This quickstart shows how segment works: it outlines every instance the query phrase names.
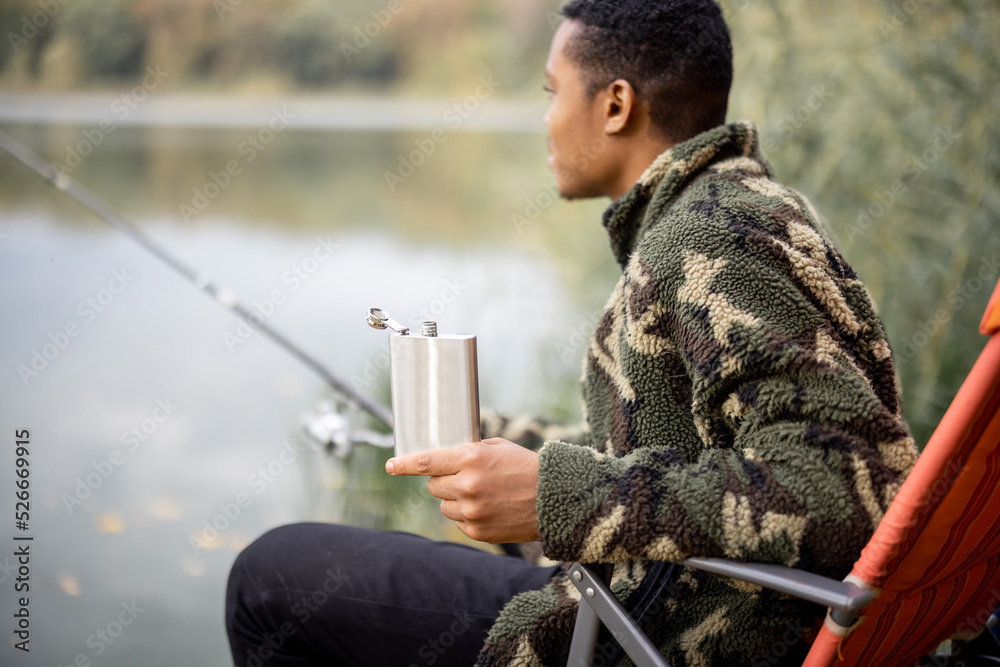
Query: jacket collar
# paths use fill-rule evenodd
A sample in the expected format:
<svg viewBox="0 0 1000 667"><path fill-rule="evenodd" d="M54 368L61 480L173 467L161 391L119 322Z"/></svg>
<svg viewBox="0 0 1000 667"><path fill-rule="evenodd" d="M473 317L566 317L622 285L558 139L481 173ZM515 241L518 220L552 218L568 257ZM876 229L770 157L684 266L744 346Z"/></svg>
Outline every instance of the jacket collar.
<svg viewBox="0 0 1000 667"><path fill-rule="evenodd" d="M612 203L604 213L603 223L608 232L614 256L623 269L638 241L650 226L666 213L685 187L712 165L724 160L743 157L759 162L764 175L771 176L771 168L759 152L759 133L755 124L748 120L716 127L672 147L657 157L632 188Z"/></svg>

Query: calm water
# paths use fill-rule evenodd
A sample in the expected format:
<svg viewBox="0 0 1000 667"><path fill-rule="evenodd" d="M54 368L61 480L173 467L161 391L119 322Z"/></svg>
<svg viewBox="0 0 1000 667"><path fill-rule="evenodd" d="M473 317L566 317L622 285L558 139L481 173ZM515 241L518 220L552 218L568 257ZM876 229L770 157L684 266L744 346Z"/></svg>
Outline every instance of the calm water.
<svg viewBox="0 0 1000 667"><path fill-rule="evenodd" d="M95 665L228 665L223 622L224 577L240 548L269 527L301 519L341 520L450 536L415 487L390 486L380 471L382 453L364 448L347 464L309 447L299 428L303 417L326 392L318 378L257 333L235 345L238 321L128 240L60 196L4 156L0 162L0 421L6 459L0 464L4 517L0 537L1 632L9 637L13 626L14 533L31 535L30 656L4 646L0 662L5 665L68 665L81 654ZM580 341L617 277L598 219L602 204L547 203L543 137L533 133L455 133L393 192L384 178L427 132L283 131L251 163L237 150L249 131L152 128L120 128L102 140L72 173L161 243L268 314L270 322L370 396L388 402L387 373L378 369L388 339L364 324L365 309L377 304L410 323L423 309L434 313L443 332L478 334L483 404L509 412L572 414L576 410ZM86 127L9 124L2 128L55 161L80 140ZM14 432L30 430L31 500L29 531L16 531L13 520ZM186 225L181 208L233 159L241 171ZM524 213L531 201L541 205L528 228L516 229L511 215ZM124 609L131 622L118 636L116 623ZM216 536L203 530L212 521L225 528ZM292 465L280 463L285 447L294 453ZM250 499L235 515L233 508L241 493Z"/></svg>

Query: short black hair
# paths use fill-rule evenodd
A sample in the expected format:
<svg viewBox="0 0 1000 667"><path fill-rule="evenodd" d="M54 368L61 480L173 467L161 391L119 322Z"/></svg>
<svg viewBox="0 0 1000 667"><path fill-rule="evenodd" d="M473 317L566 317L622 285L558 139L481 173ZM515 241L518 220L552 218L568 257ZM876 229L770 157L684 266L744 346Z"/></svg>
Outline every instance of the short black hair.
<svg viewBox="0 0 1000 667"><path fill-rule="evenodd" d="M733 73L731 36L721 9L715 0L572 0L562 8L563 15L582 24L581 30L566 46L567 56L585 71L588 94L592 95L618 78L627 80L635 90L638 97L649 103L652 123L667 137L678 142L724 123Z"/></svg>

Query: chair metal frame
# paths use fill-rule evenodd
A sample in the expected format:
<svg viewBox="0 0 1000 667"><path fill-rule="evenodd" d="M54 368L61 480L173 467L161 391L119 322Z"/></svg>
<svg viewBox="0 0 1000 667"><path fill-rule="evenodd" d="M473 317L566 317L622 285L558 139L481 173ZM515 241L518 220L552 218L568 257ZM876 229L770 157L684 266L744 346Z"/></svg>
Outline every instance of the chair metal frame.
<svg viewBox="0 0 1000 667"><path fill-rule="evenodd" d="M607 627L620 646L638 667L670 667L629 614L593 565L574 563L569 572L571 581L581 594L581 600L588 604L580 604L567 667L591 667L598 633L602 624ZM718 558L692 558L681 562L684 566L748 582L819 604L830 609L835 621L845 627L851 626L859 612L873 601L873 591L848 582L837 581L806 571L779 565L750 563Z"/></svg>

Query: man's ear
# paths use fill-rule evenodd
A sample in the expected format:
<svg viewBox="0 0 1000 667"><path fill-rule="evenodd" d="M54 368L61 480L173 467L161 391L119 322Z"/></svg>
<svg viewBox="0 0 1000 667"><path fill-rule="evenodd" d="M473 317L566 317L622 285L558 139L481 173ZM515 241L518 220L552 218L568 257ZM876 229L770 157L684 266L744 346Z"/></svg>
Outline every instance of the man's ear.
<svg viewBox="0 0 1000 667"><path fill-rule="evenodd" d="M603 90L604 100L603 108L605 119L604 131L610 135L616 135L623 131L633 119L638 110L638 103L634 89L628 81L623 79L616 79Z"/></svg>

